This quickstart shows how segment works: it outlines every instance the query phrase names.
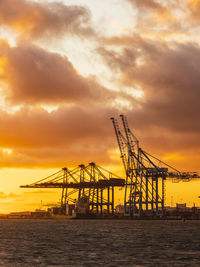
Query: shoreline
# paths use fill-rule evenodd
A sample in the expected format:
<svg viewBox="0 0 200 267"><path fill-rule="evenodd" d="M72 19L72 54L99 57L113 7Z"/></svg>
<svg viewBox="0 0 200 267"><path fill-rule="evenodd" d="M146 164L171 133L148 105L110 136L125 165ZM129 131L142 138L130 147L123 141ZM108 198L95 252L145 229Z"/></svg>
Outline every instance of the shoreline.
<svg viewBox="0 0 200 267"><path fill-rule="evenodd" d="M81 220L86 221L84 220L97 221L114 221L112 220L119 221L184 221L200 221L200 218L190 217L192 218L185 218L180 216L174 217L157 217L159 218L153 217L131 217L123 216L117 217L119 216L107 217L88 217L86 216L82 217L66 216L62 215L60 216L40 217L33 217L29 216L25 217L14 217L4 216L0 216L0 220L45 220L76 220Z"/></svg>

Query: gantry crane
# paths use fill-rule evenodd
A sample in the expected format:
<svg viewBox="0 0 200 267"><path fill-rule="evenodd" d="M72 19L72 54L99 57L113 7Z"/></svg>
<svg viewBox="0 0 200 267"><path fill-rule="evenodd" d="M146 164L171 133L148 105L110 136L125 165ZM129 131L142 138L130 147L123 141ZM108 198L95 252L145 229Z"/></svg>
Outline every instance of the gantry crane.
<svg viewBox="0 0 200 267"><path fill-rule="evenodd" d="M122 121L123 133L120 129L118 122L115 118L111 118L114 128L123 164L126 176L125 184L124 207L124 214L130 216L134 216L151 215L155 214L157 215L164 214L165 196L165 182L167 178L173 179L173 181L188 181L192 179L200 178L197 172L181 172L146 152L140 147L138 140L129 128L127 119L124 115L120 115L121 121ZM161 184L160 186L159 180L161 180Z"/></svg>
<svg viewBox="0 0 200 267"><path fill-rule="evenodd" d="M87 199L89 206L89 210L94 213L102 214L104 208L108 214L114 214L114 191L115 187L123 187L125 183L125 180L114 174L97 165L93 161L87 165L81 164L76 168L71 170L67 168L63 168L59 171L43 179L29 185L24 185L20 188L62 188L61 207L65 214L67 203L79 203L83 199Z"/></svg>

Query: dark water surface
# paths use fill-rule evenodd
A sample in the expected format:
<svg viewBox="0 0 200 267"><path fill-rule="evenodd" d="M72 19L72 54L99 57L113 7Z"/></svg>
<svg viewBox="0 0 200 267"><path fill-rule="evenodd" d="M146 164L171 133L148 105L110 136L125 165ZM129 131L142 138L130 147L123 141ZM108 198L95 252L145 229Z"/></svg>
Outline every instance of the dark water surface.
<svg viewBox="0 0 200 267"><path fill-rule="evenodd" d="M69 221L67 220L0 220L0 266L100 266L200 266L200 221L134 221L78 220Z"/></svg>

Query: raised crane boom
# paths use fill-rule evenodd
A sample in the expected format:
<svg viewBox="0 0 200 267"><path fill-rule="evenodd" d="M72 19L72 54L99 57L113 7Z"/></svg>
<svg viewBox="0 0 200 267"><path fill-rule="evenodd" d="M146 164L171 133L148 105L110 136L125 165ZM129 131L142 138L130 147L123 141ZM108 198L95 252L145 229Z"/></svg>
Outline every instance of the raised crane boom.
<svg viewBox="0 0 200 267"><path fill-rule="evenodd" d="M165 190L165 179L171 179L175 182L180 181L187 181L200 178L199 173L181 172L148 153L143 150L139 145L139 141L131 131L128 125L127 118L123 115L120 116L122 122L123 134L115 118L111 118L114 128L126 175L124 205L124 211L125 215L134 216L140 216L145 213L146 215L151 214L159 215L161 209L164 214ZM161 186L159 186L159 180L161 180Z"/></svg>
<svg viewBox="0 0 200 267"><path fill-rule="evenodd" d="M112 121L116 136L120 152L122 161L124 166L125 172L127 171L127 155L125 150L126 148L126 140L122 134L119 128L119 127L118 123L116 119L112 117L111 119Z"/></svg>

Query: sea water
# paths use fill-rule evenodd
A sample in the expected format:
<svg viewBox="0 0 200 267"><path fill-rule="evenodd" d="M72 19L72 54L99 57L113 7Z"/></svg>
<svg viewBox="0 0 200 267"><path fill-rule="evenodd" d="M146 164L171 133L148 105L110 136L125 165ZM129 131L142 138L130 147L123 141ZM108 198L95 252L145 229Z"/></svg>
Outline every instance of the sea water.
<svg viewBox="0 0 200 267"><path fill-rule="evenodd" d="M157 221L109 220L30 220L0 220L0 266L105 266L200 266L200 221Z"/></svg>

